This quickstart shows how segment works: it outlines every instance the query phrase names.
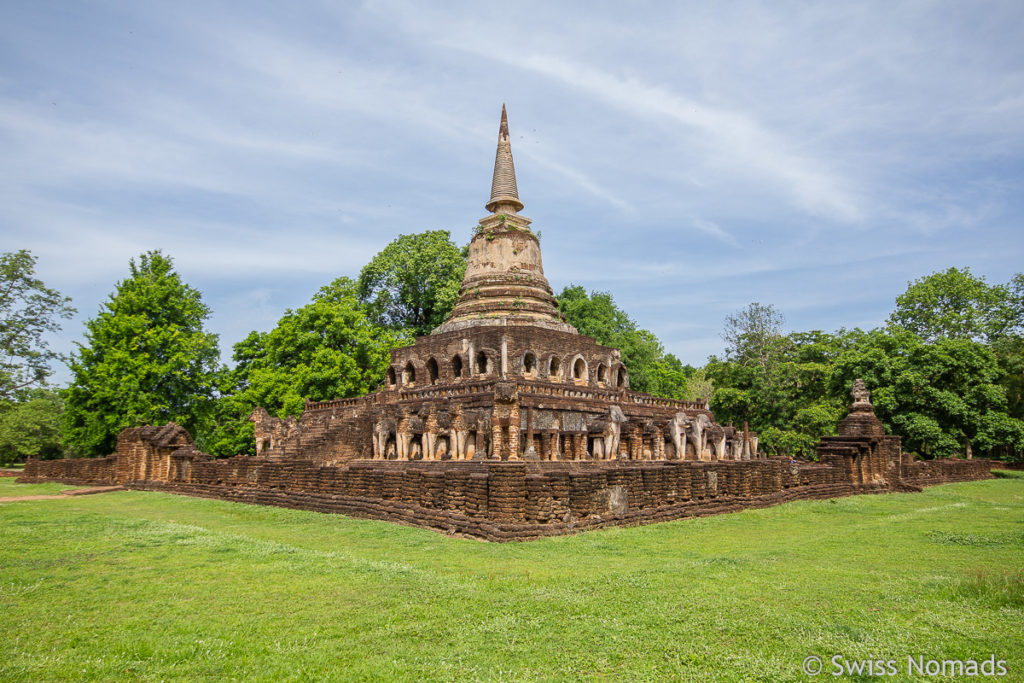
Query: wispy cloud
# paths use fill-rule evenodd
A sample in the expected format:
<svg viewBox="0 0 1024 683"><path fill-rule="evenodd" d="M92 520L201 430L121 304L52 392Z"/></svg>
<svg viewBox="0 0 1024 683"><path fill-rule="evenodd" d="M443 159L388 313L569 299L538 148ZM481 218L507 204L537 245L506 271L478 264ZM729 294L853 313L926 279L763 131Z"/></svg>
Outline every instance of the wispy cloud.
<svg viewBox="0 0 1024 683"><path fill-rule="evenodd" d="M549 55L518 59L499 51L484 48L475 53L502 58L506 63L530 69L585 91L594 97L606 100L640 117L649 118L664 118L711 136L706 147L713 148L721 161L727 160L737 169L755 171L760 178L772 183L780 182L801 207L813 212L847 221L860 218L861 212L851 193L845 189L843 180L818 161L800 156L780 135L771 131L747 113L708 105L683 96L665 87L646 83L634 78L622 78L600 70Z"/></svg>
<svg viewBox="0 0 1024 683"><path fill-rule="evenodd" d="M762 2L601 5L580 9L538 0L491 6L457 0L432 6L400 0L310 4L300 14L279 3L255 3L243 14L230 2L143 4L112 0L63 23L41 4L9 6L0 30L4 67L0 83L0 232L9 248L29 247L40 256L41 275L73 296L82 311L92 311L138 252L160 246L224 308L213 317L227 347L250 320L276 320L272 307L295 305L335 275L350 274L397 235L444 226L463 243L487 196L500 103L508 102L522 199L544 233L545 265L553 285L573 280L591 289L608 289L690 363L715 347L720 320L737 304L767 295L792 307L791 325L819 328L818 320L882 320L907 281L950 265L965 265L1002 282L1024 262L1018 219L1024 210L1024 55L1017 47L1024 5L994 2L979 8L951 3L886 2L767 5Z"/></svg>
<svg viewBox="0 0 1024 683"><path fill-rule="evenodd" d="M691 221L691 225L698 230L710 235L723 242L732 246L738 246L737 240L730 234L724 230L714 222L698 218Z"/></svg>

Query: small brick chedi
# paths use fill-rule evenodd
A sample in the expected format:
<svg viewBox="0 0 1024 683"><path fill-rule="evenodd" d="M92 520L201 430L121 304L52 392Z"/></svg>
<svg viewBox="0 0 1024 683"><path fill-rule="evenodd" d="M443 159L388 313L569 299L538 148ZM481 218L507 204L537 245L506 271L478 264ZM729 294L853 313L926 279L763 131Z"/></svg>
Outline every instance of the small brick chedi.
<svg viewBox="0 0 1024 683"><path fill-rule="evenodd" d="M990 463L984 460L915 462L901 451L899 437L885 435L863 381L855 382L850 415L841 422L838 436L821 440L816 463L759 456L757 435L748 429L717 425L705 401L678 401L630 391L628 370L619 352L577 332L561 315L543 270L540 247L518 194L506 116L503 106L490 200L469 246L468 264L457 302L445 323L409 347L395 349L379 391L364 397L307 403L301 418L278 419L259 408L252 413L258 456L216 460L196 449L188 432L176 425L127 429L119 435L116 454L100 459L29 461L21 480L109 484L385 519L493 540L519 540L619 524L637 524L765 506L790 500L898 490L919 490L920 485L989 477Z"/></svg>
<svg viewBox="0 0 1024 683"><path fill-rule="evenodd" d="M480 460L589 461L624 460L748 460L757 456L757 434L716 424L706 402L677 401L629 391L629 369L622 363L620 350L599 345L564 321L544 273L539 240L530 228L531 220L518 213L524 208L518 194L506 114L503 107L490 199L469 246L468 262L459 297L446 322L411 346L394 350L380 391L360 398L307 403L300 421L280 421L259 410L254 415L258 453L272 458L305 457L326 465L357 459L413 461Z"/></svg>

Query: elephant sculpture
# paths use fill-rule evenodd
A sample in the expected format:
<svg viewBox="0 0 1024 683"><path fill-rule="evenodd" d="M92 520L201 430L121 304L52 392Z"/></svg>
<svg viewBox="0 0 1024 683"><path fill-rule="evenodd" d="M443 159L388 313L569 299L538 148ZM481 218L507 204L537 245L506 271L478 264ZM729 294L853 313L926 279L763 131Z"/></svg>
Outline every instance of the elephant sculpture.
<svg viewBox="0 0 1024 683"><path fill-rule="evenodd" d="M604 458L614 458L618 457L621 438L622 425L626 422L626 418L620 407L616 405L612 405L609 409L607 424L604 431L603 442Z"/></svg>
<svg viewBox="0 0 1024 683"><path fill-rule="evenodd" d="M701 413L692 418L683 412L677 412L669 423L669 434L676 451L676 457L680 459L686 459L687 443L692 446L693 459L702 459L705 443L706 433L713 423L706 414Z"/></svg>

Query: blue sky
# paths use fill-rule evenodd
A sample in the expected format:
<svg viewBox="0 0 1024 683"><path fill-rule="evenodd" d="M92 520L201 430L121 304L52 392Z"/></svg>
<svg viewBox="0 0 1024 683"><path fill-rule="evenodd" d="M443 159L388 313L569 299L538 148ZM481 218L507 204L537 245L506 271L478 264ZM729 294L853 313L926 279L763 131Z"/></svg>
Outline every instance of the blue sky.
<svg viewBox="0 0 1024 683"><path fill-rule="evenodd" d="M250 329L269 330L286 308L304 305L319 286L358 269L398 234L443 228L465 244L488 198L500 107L507 103L523 211L541 232L546 274L556 291L570 283L612 292L619 304L685 362L699 364L724 347L719 335L725 316L754 301L776 305L792 330L880 326L908 281L951 266L967 267L995 284L1024 269L1024 2L705 3L97 2L36 1L0 4L0 224L4 251L27 248L37 255L39 276L73 298L79 312L54 345L68 352L136 254L158 247L173 257L184 279L202 291L225 355Z"/></svg>

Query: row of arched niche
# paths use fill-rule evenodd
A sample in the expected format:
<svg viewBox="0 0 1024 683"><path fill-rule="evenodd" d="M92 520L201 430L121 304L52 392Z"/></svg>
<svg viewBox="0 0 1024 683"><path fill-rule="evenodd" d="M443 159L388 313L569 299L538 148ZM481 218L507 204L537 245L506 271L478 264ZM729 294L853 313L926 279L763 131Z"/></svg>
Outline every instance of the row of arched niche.
<svg viewBox="0 0 1024 683"><path fill-rule="evenodd" d="M581 355L577 355L564 364L558 356L553 354L539 358L535 353L528 351L520 358L514 371L527 380L541 379L553 382L570 382L574 384L622 389L627 387L628 377L625 367L617 362L610 366L600 361L592 374L586 359ZM389 388L422 386L436 384L440 379L453 380L490 377L496 375L497 367L492 354L482 350L475 354L472 365L462 354L455 354L448 363L446 378L441 376L441 367L436 358L431 356L420 367L411 360L405 363L389 366L386 375L386 383Z"/></svg>

